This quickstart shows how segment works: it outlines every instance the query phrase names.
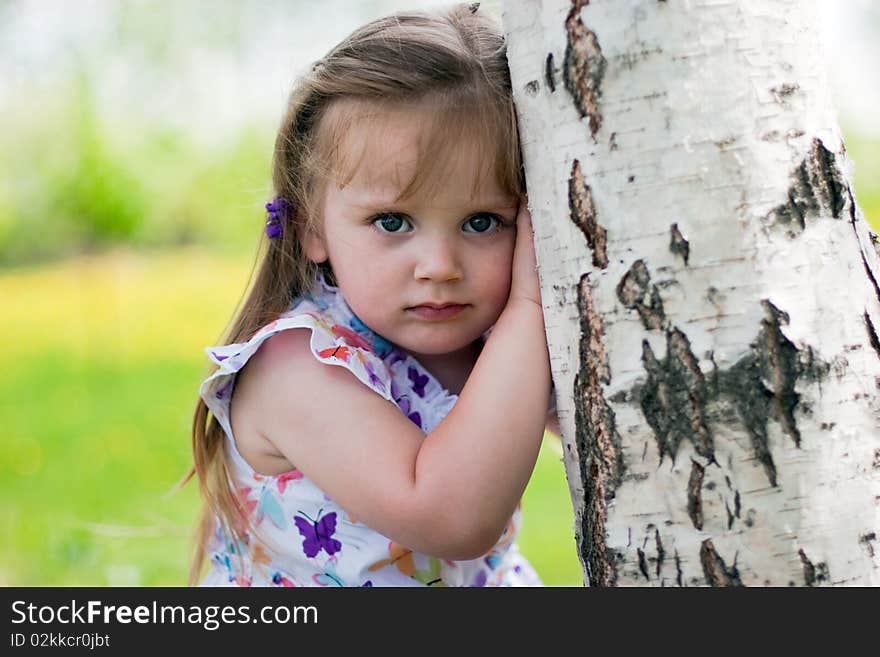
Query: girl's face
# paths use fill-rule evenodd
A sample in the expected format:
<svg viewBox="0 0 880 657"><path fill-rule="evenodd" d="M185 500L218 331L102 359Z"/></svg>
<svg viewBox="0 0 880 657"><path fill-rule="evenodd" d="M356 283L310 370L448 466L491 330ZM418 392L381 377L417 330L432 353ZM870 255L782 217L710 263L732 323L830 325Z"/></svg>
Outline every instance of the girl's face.
<svg viewBox="0 0 880 657"><path fill-rule="evenodd" d="M472 142L460 144L443 180L429 195L421 190L404 201L394 202L415 174L422 112L416 108L387 114L378 121L353 121L339 147L346 161L361 162L351 182L343 186L332 180L326 186L320 235L304 238L305 253L315 262L330 261L336 280L348 304L361 320L374 331L413 354L446 355L469 346L497 321L508 300L518 200L505 194L490 174L471 196L483 158ZM417 307L425 305L459 304L464 307L439 313Z"/></svg>

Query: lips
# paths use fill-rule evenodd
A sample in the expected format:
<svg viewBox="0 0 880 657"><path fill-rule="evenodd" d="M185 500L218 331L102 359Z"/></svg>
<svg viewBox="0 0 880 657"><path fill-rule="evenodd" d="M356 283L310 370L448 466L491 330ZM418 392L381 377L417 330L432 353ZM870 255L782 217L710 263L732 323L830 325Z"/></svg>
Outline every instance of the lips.
<svg viewBox="0 0 880 657"><path fill-rule="evenodd" d="M453 318L459 314L468 307L468 304L444 303L445 304L428 303L415 306L407 309L408 311L422 319L437 321L445 320Z"/></svg>

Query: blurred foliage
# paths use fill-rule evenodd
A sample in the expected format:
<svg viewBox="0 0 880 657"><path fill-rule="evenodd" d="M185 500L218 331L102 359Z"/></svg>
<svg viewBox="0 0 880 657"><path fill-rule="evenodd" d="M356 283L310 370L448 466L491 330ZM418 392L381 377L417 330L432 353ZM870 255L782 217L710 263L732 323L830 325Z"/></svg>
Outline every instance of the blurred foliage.
<svg viewBox="0 0 880 657"><path fill-rule="evenodd" d="M0 167L0 264L6 265L103 250L112 244L175 245L196 242L251 253L259 237L264 203L270 195L270 163L274 137L268 128L244 126L217 144L198 143L179 130L157 124L145 125L134 122L120 127L98 112L87 76L77 74L56 96L35 98L40 107L37 119L20 107L0 125L0 143L3 149Z"/></svg>

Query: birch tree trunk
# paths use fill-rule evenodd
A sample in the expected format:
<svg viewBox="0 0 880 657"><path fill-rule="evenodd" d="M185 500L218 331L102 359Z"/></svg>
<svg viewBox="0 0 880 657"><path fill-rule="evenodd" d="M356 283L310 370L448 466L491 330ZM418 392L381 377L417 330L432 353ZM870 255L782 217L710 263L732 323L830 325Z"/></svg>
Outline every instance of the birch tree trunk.
<svg viewBox="0 0 880 657"><path fill-rule="evenodd" d="M587 583L601 586L880 585L880 268L877 245L855 201L843 145L830 99L813 3L793 0L518 0L505 2L503 14L535 231L545 313L579 551Z"/></svg>

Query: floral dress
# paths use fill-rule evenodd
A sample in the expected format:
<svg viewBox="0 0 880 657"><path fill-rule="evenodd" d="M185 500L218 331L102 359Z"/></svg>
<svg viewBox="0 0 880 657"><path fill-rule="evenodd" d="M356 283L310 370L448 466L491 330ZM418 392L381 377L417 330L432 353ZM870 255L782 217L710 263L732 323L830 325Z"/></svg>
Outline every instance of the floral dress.
<svg viewBox="0 0 880 657"><path fill-rule="evenodd" d="M329 285L320 274L311 292L295 300L290 310L256 332L248 342L207 348L206 352L219 369L201 385L200 394L225 433L231 479L260 541L249 535L237 544L218 527L209 549L211 569L201 585L213 586L542 586L540 579L514 543L520 524L520 508L516 510L496 545L480 559L452 561L417 553L377 532L350 516L298 469L271 476L257 473L238 452L229 417L230 399L236 375L265 340L282 330L310 329L310 347L315 358L328 365L347 368L364 385L392 403L427 435L440 423L457 401L418 361L369 329L351 310L337 287Z"/></svg>

